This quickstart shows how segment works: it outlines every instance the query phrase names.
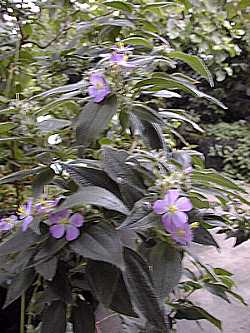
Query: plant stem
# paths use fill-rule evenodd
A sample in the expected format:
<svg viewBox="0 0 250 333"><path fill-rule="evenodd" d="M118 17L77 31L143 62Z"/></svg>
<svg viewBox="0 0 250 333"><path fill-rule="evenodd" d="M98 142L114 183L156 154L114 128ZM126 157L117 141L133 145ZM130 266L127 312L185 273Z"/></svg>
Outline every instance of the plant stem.
<svg viewBox="0 0 250 333"><path fill-rule="evenodd" d="M20 333L25 333L25 292L21 297L21 307L20 322Z"/></svg>

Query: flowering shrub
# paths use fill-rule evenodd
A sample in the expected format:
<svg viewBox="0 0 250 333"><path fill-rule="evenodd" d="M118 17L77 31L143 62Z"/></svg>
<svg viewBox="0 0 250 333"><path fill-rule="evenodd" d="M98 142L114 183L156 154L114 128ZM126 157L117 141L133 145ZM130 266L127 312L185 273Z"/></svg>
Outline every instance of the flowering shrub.
<svg viewBox="0 0 250 333"><path fill-rule="evenodd" d="M183 319L194 320L206 319L221 330L221 321L190 301L189 296L198 289L205 288L227 300L230 294L244 303L243 299L232 290L233 284L226 271L206 267L193 252L191 243L219 247L211 232L213 228L227 233L237 227L237 221L232 224L227 214L218 214L219 208L224 212L226 204L236 199L247 204L243 189L231 180L212 170L205 170L202 155L190 149L174 150L173 143L175 136L180 137L173 124L175 120L187 123L199 132L203 130L179 110L167 109L166 102L169 97L181 97L179 90L206 99L224 108L223 104L198 89L196 80L174 71L176 64L173 58L180 59L180 54L169 48L167 41L151 29L141 17L151 5L143 2L136 5L118 1L110 1L98 8L90 1L86 15L71 12L70 5L66 17L80 14L74 22L76 26L58 52L63 61L46 63L54 51L48 47L45 58L33 57L40 72L33 70L34 80L41 81L40 75L58 74L57 69L67 65L80 71L83 77L77 82L54 87L38 94L23 91L23 98L8 103L7 109L12 111L12 104L25 111L36 130L26 122L17 134L21 141L20 150L29 154L29 168L17 171L0 179L0 184L14 183L18 192L21 183L25 188L23 204L19 199L17 213L4 216L0 223L2 238L0 246L0 280L8 290L4 307L22 297L22 315L27 312L27 321L21 320L21 331L48 333L64 333L67 328L79 332L169 333L174 331L176 322ZM181 53L181 58L202 78L213 84L212 77L205 65L198 57ZM50 146L51 133L58 134L61 139ZM23 128L27 130L28 144L22 136ZM38 122L34 117L46 115L50 116ZM74 106L72 113L67 110L70 101ZM39 48L40 44L33 41L33 46ZM18 27L23 34L23 26ZM211 203L211 195L216 203ZM183 264L184 255L187 261Z"/></svg>

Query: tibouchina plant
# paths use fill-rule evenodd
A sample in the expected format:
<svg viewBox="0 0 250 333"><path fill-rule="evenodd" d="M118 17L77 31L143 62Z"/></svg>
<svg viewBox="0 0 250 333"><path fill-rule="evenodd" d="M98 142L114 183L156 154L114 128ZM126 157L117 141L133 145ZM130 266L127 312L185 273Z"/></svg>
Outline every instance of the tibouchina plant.
<svg viewBox="0 0 250 333"><path fill-rule="evenodd" d="M110 1L97 6L90 2L84 8L78 11L76 1L66 8L68 24L59 34L60 45L55 38L49 45L33 41L30 48L24 46L36 36L24 37L29 31L18 34L20 62L31 51L32 65L29 69L37 89L24 91L16 105L25 111L26 122L17 128L30 134L27 142L20 131L20 147L30 162L30 167L0 179L0 184L13 183L19 192L21 183L23 200L1 217L0 272L0 283L8 289L4 308L21 298L20 332L63 333L67 332L106 333L166 333L175 332L177 321L206 319L221 330L221 321L193 302L188 297L199 289L204 288L228 301L231 295L244 303L243 299L234 292L230 273L222 269L205 266L196 255L198 246L212 246L219 248L213 231L231 233L239 229L225 210L228 203L239 200L247 204L242 187L215 171L205 169L203 157L189 146L178 130L181 123L191 126L194 130L203 131L183 110L168 109L168 98L181 98L181 93L190 94L225 108L221 102L199 90L198 80L205 79L213 86L212 77L203 61L196 56L174 51L154 24L148 21L148 11L157 16L157 8L142 1L136 2ZM195 79L187 76L175 69L179 58L195 71ZM59 86L61 72L68 76L72 72L80 73L79 81ZM47 2L41 3L41 16L45 11L64 15L61 6L49 8ZM60 135L60 142L51 143L51 135ZM176 148L176 138L183 143ZM180 10L185 10L185 5L179 4ZM52 80L51 86L42 81ZM38 115L43 119L36 121Z"/></svg>

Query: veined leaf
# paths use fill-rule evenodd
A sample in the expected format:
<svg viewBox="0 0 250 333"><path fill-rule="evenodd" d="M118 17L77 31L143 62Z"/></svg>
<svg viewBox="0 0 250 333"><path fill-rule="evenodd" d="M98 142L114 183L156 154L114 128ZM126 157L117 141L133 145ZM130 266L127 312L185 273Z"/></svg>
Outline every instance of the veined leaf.
<svg viewBox="0 0 250 333"><path fill-rule="evenodd" d="M214 85L213 79L211 74L202 59L201 60L198 56L182 53L184 52L178 51L172 51L168 53L168 57L180 60L186 63L195 71L203 77L210 83L211 87L215 86Z"/></svg>
<svg viewBox="0 0 250 333"><path fill-rule="evenodd" d="M133 9L132 5L126 2L122 1L105 1L103 4L108 7L113 7L111 8L117 9L122 11L126 11L131 13L133 10Z"/></svg>
<svg viewBox="0 0 250 333"><path fill-rule="evenodd" d="M164 305L164 303L166 298L172 290L179 282L182 274L182 256L180 250L164 243L162 242L153 247L151 253L150 251L149 259L152 266L152 274L154 285L157 290L161 300Z"/></svg>
<svg viewBox="0 0 250 333"><path fill-rule="evenodd" d="M218 329L222 330L222 326L221 321L216 318L207 312L207 311L200 307L196 306L192 304L180 304L175 306L177 310L175 317L177 319L196 320L200 320L204 319L207 320L217 327Z"/></svg>
<svg viewBox="0 0 250 333"><path fill-rule="evenodd" d="M83 109L78 118L76 129L76 135L77 143L85 147L89 146L93 142L95 141L108 126L109 122L112 118L116 112L117 108L117 102L115 96L111 96L107 98L101 103L95 103L91 101L85 105Z"/></svg>
<svg viewBox="0 0 250 333"><path fill-rule="evenodd" d="M151 323L152 327L158 330L163 333L169 333L168 323L166 323L158 300L157 293L154 288L148 265L143 259L142 257L132 250L128 248L124 248L124 257L126 272L127 283L129 287L129 291L138 309L143 316Z"/></svg>
<svg viewBox="0 0 250 333"><path fill-rule="evenodd" d="M124 38L121 42L128 45L141 46L145 46L143 47L150 48L150 50L153 46L148 40L142 37L138 37L134 36L136 37L129 37L125 39Z"/></svg>
<svg viewBox="0 0 250 333"><path fill-rule="evenodd" d="M84 257L89 259L107 262L117 266L123 269L122 249L119 234L114 228L107 224L98 224L90 226L88 230L82 233L80 237L76 240L71 242L70 246L73 251Z"/></svg>
<svg viewBox="0 0 250 333"><path fill-rule="evenodd" d="M36 198L40 196L42 193L45 185L49 184L53 179L55 175L55 172L49 167L48 167L44 169L34 178L32 185L33 196Z"/></svg>
<svg viewBox="0 0 250 333"><path fill-rule="evenodd" d="M128 216L129 211L127 207L123 203L120 199L117 198L114 194L107 190L101 187L95 186L87 186L82 189L67 197L63 203L58 207L58 211L63 209L70 208L77 206L87 205L93 205L103 207L107 209L116 211Z"/></svg>
<svg viewBox="0 0 250 333"><path fill-rule="evenodd" d="M31 286L34 281L35 277L35 271L32 269L26 269L18 275L13 279L10 286L9 286L6 298L4 305L4 309L5 308L17 299Z"/></svg>
<svg viewBox="0 0 250 333"><path fill-rule="evenodd" d="M66 329L66 306L63 302L59 301L54 301L48 306L47 307L44 312L42 318L41 333L65 333Z"/></svg>
<svg viewBox="0 0 250 333"><path fill-rule="evenodd" d="M80 88L86 87L86 81L84 80L82 80L76 83L62 86L54 88L39 94L34 96L31 98L29 99L32 99L40 97L47 97L55 94L59 94L64 93L71 92L75 90L82 89ZM80 91L79 92L80 94Z"/></svg>
<svg viewBox="0 0 250 333"><path fill-rule="evenodd" d="M4 177L0 178L0 185L8 183L13 183L11 182L19 181L25 178L33 175L38 173L38 172L43 170L44 169L46 168L42 167L36 167L36 168L28 170L24 170L16 172Z"/></svg>
<svg viewBox="0 0 250 333"><path fill-rule="evenodd" d="M47 132L54 131L62 129L71 125L71 122L67 120L63 119L61 119L51 118L38 123L37 125L41 132Z"/></svg>
<svg viewBox="0 0 250 333"><path fill-rule="evenodd" d="M85 333L83 332L90 333L94 333L96 332L95 325L95 318L93 310L90 304L85 301L79 299L76 304L77 305L72 307L72 317L74 333Z"/></svg>
<svg viewBox="0 0 250 333"><path fill-rule="evenodd" d="M171 119L171 118L174 119L180 120L188 123L196 130L202 133L204 133L204 130L197 124L193 121L189 119L184 116L173 112L161 111L160 114L164 117Z"/></svg>

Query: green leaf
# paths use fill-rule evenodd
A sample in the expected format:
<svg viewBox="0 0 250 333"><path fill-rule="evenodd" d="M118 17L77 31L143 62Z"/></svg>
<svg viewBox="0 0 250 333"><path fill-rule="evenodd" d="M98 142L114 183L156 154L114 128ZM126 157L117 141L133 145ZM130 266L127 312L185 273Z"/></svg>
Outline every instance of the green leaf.
<svg viewBox="0 0 250 333"><path fill-rule="evenodd" d="M105 307L110 308L115 311L122 314L129 316L137 317L133 309L127 289L123 279L121 271L116 267L108 263L103 262L99 261L88 261L86 270L87 278L93 291L97 298Z"/></svg>
<svg viewBox="0 0 250 333"><path fill-rule="evenodd" d="M38 172L43 170L45 168L43 167L36 167L36 168L28 170L24 170L16 172L4 177L0 178L0 185L8 183L13 183L13 182L22 180L27 177L31 176L38 173Z"/></svg>
<svg viewBox="0 0 250 333"><path fill-rule="evenodd" d="M62 129L71 125L71 121L65 120L66 119L61 119L51 118L38 123L37 125L38 127L41 132L47 132L56 131Z"/></svg>
<svg viewBox="0 0 250 333"><path fill-rule="evenodd" d="M113 227L107 224L99 224L95 225L91 225L85 232L82 232L81 236L77 240L70 242L70 248L75 252L85 258L88 258L94 260L107 262L117 266L123 268L122 250L120 241L119 234Z"/></svg>
<svg viewBox="0 0 250 333"><path fill-rule="evenodd" d="M66 268L62 262L59 262L56 274L51 282L48 282L48 286L47 290L48 294L51 294L56 296L62 301L67 304L72 304L73 300L72 294L71 287L68 275L68 270L67 272Z"/></svg>
<svg viewBox="0 0 250 333"><path fill-rule="evenodd" d="M133 7L129 3L121 1L105 1L103 4L108 7L111 7L122 11L126 11L131 13L133 11Z"/></svg>
<svg viewBox="0 0 250 333"><path fill-rule="evenodd" d="M135 89L147 86L152 86L155 88L154 91L159 91L165 89L169 90L174 89L178 89L183 90L183 91L192 95L196 95L197 94L193 91L192 87L189 87L182 83L174 79L166 78L158 78L154 77L156 78L145 79L140 81L135 85Z"/></svg>
<svg viewBox="0 0 250 333"><path fill-rule="evenodd" d="M152 227L157 226L157 224L159 221L159 217L155 215L155 214L151 212L152 213L147 213L147 215L140 217L137 220L136 213L134 215L134 213L126 218L119 228L119 229L128 228L132 230L145 230Z"/></svg>
<svg viewBox="0 0 250 333"><path fill-rule="evenodd" d="M57 254L67 243L68 242L64 239L55 240L53 237L49 237L43 244L43 247L39 250L34 259L35 266L43 262L47 261Z"/></svg>
<svg viewBox="0 0 250 333"><path fill-rule="evenodd" d="M176 248L170 246L165 243L161 242L154 246L151 251L149 257L150 262L152 266L152 274L154 285L157 290L161 300L163 304L166 298L173 289L179 282L182 274L182 256L180 251Z"/></svg>
<svg viewBox="0 0 250 333"><path fill-rule="evenodd" d="M141 46L143 46L150 49L154 46L145 38L141 37L129 37L127 38L122 40L121 42L128 45Z"/></svg>
<svg viewBox="0 0 250 333"><path fill-rule="evenodd" d="M214 85L213 79L212 76L207 67L203 61L203 60L198 57L194 55L186 54L180 51L172 51L168 53L168 57L180 60L186 63L195 71L203 77L209 82L211 87L215 86Z"/></svg>
<svg viewBox="0 0 250 333"><path fill-rule="evenodd" d="M66 171L70 174L71 178L75 181L77 185L83 186L99 186L104 188L114 193L118 196L119 196L119 189L117 185L103 170L95 168L88 166L77 166L73 164L64 164L63 166Z"/></svg>
<svg viewBox="0 0 250 333"><path fill-rule="evenodd" d="M44 169L34 178L32 185L33 196L34 198L38 198L43 192L44 188L44 186L50 183L53 179L55 175L55 172L49 167L48 167Z"/></svg>
<svg viewBox="0 0 250 333"><path fill-rule="evenodd" d="M41 333L65 333L66 329L66 306L63 302L59 301L54 301L48 306L46 308L43 314L42 318Z"/></svg>
<svg viewBox="0 0 250 333"><path fill-rule="evenodd" d="M134 186L137 190L143 194L143 190L145 187L141 176L129 163L128 159L129 155L126 151L122 150L115 149L108 146L104 146L102 150L102 158L104 170L109 176L112 180L120 184L128 183L130 185Z"/></svg>
<svg viewBox="0 0 250 333"><path fill-rule="evenodd" d="M160 115L169 119L175 119L183 121L188 123L196 130L202 133L204 133L204 130L197 124L193 121L189 119L182 115L178 114L174 112L171 112L164 111L160 112Z"/></svg>
<svg viewBox="0 0 250 333"><path fill-rule="evenodd" d="M246 193L244 189L239 186L234 182L230 179L212 170L201 170L203 171L194 170L192 173L192 180L195 182L199 182L206 183L211 187L213 188L213 184L215 184L228 189L238 191L245 193Z"/></svg>
<svg viewBox="0 0 250 333"><path fill-rule="evenodd" d="M95 261L89 260L87 264L86 271L86 275L89 283L94 293L97 298L105 307L109 307L111 303L112 299L119 277L120 272L119 269L109 263L102 261Z"/></svg>
<svg viewBox="0 0 250 333"><path fill-rule="evenodd" d="M53 88L49 90L34 96L31 98L30 99L30 100L35 98L42 97L47 97L52 95L64 93L71 92L77 90L79 90L79 94L81 91L80 89L82 89L86 87L86 81L84 80L82 80L78 82L73 84L61 86L56 88Z"/></svg>
<svg viewBox="0 0 250 333"><path fill-rule="evenodd" d="M34 281L35 277L35 271L32 269L26 269L15 277L8 288L8 290L5 302L3 308L5 308L17 299L31 286Z"/></svg>
<svg viewBox="0 0 250 333"><path fill-rule="evenodd" d="M41 236L38 235L31 230L29 229L25 232L19 229L12 237L8 239L4 242L0 244L0 256L2 256L22 251L28 248L32 245L40 241L41 241Z"/></svg>
<svg viewBox="0 0 250 333"><path fill-rule="evenodd" d="M180 304L176 306L177 310L175 317L177 319L196 320L200 320L204 319L207 320L214 325L219 329L222 330L222 326L221 321L216 318L207 312L207 311L200 307L190 304Z"/></svg>
<svg viewBox="0 0 250 333"><path fill-rule="evenodd" d="M59 206L58 211L63 209L70 208L77 206L88 205L93 205L106 208L107 209L116 211L128 216L129 211L120 199L119 199L112 193L105 189L101 187L95 186L87 186L71 195L67 197L63 203Z"/></svg>
<svg viewBox="0 0 250 333"><path fill-rule="evenodd" d="M217 242L215 240L209 231L202 226L200 226L198 227L193 229L193 242L200 244L207 245L215 246L215 247L219 248L219 246Z"/></svg>
<svg viewBox="0 0 250 333"><path fill-rule="evenodd" d="M124 248L124 258L126 271L125 272L127 280L128 289L133 299L136 306L145 319L147 319L156 330L160 329L162 333L169 333L170 331L168 325L165 321L159 302L156 291L153 284L148 265L137 253L132 250L128 248Z"/></svg>
<svg viewBox="0 0 250 333"><path fill-rule="evenodd" d="M17 126L15 123L11 122L4 122L0 123L0 133L1 135L4 134L8 133L10 130Z"/></svg>
<svg viewBox="0 0 250 333"><path fill-rule="evenodd" d="M139 119L144 120L145 120L148 122L162 124L163 126L164 122L161 116L161 113L159 113L153 109L145 105L137 103L136 103L134 104L133 105L132 111Z"/></svg>
<svg viewBox="0 0 250 333"><path fill-rule="evenodd" d="M47 280L51 281L54 277L56 273L57 265L58 260L57 257L54 257L50 259L49 260L36 265L35 268L38 273L43 276L44 279Z"/></svg>
<svg viewBox="0 0 250 333"><path fill-rule="evenodd" d="M84 106L84 108L80 114L76 126L76 134L77 144L86 147L99 138L102 133L108 126L110 121L116 112L117 110L117 101L114 95L107 98L101 103L95 103L91 101Z"/></svg>
<svg viewBox="0 0 250 333"><path fill-rule="evenodd" d="M77 305L72 307L72 317L73 327L74 333L94 333L96 332L95 323L95 318L94 314L93 309L90 304L85 301L78 299L76 304Z"/></svg>

